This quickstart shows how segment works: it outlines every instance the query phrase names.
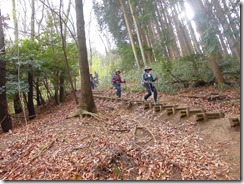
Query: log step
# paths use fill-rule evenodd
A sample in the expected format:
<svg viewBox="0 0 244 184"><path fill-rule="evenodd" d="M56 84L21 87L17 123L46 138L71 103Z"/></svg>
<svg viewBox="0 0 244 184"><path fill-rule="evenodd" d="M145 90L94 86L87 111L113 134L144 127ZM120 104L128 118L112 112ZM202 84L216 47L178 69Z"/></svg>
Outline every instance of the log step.
<svg viewBox="0 0 244 184"><path fill-rule="evenodd" d="M206 121L210 119L216 119L223 118L225 116L223 112L210 112L206 113L205 112L201 113L197 113L196 116L196 121L198 122L202 121Z"/></svg>
<svg viewBox="0 0 244 184"><path fill-rule="evenodd" d="M204 111L205 110L201 108L199 109L189 109L189 107L184 110L181 110L180 113L180 118L188 117L189 116L196 113L203 113Z"/></svg>
<svg viewBox="0 0 244 184"><path fill-rule="evenodd" d="M144 105L144 110L146 110L152 108L152 103L150 102L145 102Z"/></svg>
<svg viewBox="0 0 244 184"><path fill-rule="evenodd" d="M229 118L230 125L231 127L235 127L240 126L240 117L236 117L234 118Z"/></svg>
<svg viewBox="0 0 244 184"><path fill-rule="evenodd" d="M173 107L169 108L166 108L166 111L167 115L171 115L172 113L174 116L177 111L185 110L188 108L186 107Z"/></svg>
<svg viewBox="0 0 244 184"><path fill-rule="evenodd" d="M143 105L144 103L144 101L133 101L134 104L139 105Z"/></svg>
<svg viewBox="0 0 244 184"><path fill-rule="evenodd" d="M154 106L154 112L161 112L162 110L162 105L158 104L157 104L155 105Z"/></svg>

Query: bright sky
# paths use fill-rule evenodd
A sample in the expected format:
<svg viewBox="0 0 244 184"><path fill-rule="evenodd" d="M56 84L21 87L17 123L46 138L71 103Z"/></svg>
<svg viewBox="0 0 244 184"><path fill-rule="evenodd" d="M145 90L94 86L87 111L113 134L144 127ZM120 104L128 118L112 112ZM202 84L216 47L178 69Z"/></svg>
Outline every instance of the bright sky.
<svg viewBox="0 0 244 184"><path fill-rule="evenodd" d="M90 13L92 9L92 1L90 0L84 0L84 15L86 26L86 30L87 46L89 50L89 46L88 37L90 36L92 48L96 47L95 48L100 52L105 54L105 50L104 45L100 37L99 38L99 33L100 35L102 34L98 32L96 25L97 26L96 18L93 12L92 15ZM11 27L13 27L12 10L12 1L10 0L0 0L0 5L1 13L4 17L5 16L9 15L10 20L5 22ZM5 31L5 37L7 38L12 35L13 37L13 30L9 29L6 33ZM73 18L75 18L75 11L71 11ZM27 6L29 4L30 0L24 0L27 2ZM58 2L57 0L53 0L53 2L57 3ZM90 27L90 29L88 23L91 22ZM69 2L66 0L64 0L64 2ZM90 17L91 15L91 19Z"/></svg>

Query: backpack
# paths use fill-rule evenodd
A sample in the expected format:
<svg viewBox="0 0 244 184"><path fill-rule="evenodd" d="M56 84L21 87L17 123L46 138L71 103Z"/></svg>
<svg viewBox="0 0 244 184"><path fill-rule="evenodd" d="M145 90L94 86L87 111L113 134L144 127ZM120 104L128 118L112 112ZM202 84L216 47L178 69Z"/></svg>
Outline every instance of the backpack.
<svg viewBox="0 0 244 184"><path fill-rule="evenodd" d="M144 87L145 87L145 85L144 80L143 82L145 72L143 72L141 78L141 86Z"/></svg>
<svg viewBox="0 0 244 184"><path fill-rule="evenodd" d="M111 84L113 85L116 84L112 81L115 79L116 74L114 73L111 78Z"/></svg>

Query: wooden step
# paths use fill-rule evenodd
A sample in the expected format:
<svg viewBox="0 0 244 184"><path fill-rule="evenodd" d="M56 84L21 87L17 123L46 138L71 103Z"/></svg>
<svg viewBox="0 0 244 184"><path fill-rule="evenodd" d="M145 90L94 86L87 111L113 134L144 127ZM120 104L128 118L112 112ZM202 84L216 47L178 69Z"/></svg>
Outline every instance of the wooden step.
<svg viewBox="0 0 244 184"><path fill-rule="evenodd" d="M187 107L174 107L176 106L170 108L166 108L166 111L167 115L171 115L171 114L175 115L177 111L179 111L187 109Z"/></svg>
<svg viewBox="0 0 244 184"><path fill-rule="evenodd" d="M196 121L198 122L202 121L206 121L210 119L215 119L224 118L225 116L223 112L205 112L201 113L197 113L196 116Z"/></svg>
<svg viewBox="0 0 244 184"><path fill-rule="evenodd" d="M229 118L230 125L231 127L235 127L240 126L240 117L235 117L233 118Z"/></svg>
<svg viewBox="0 0 244 184"><path fill-rule="evenodd" d="M152 107L152 103L150 102L145 102L144 105L144 110L151 109Z"/></svg>
<svg viewBox="0 0 244 184"><path fill-rule="evenodd" d="M184 110L181 110L180 113L180 118L188 117L189 116L196 113L203 113L204 111L205 110L201 108L191 109L188 107Z"/></svg>

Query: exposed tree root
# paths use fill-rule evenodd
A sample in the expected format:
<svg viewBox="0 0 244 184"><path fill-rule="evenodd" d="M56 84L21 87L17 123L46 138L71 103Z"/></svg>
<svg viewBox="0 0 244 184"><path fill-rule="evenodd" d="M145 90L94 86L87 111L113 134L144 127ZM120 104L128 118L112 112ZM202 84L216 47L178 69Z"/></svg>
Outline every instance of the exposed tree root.
<svg viewBox="0 0 244 184"><path fill-rule="evenodd" d="M108 118L100 114L89 112L85 110L79 109L78 110L67 117L67 119L69 118L73 118L79 116L80 120L81 119L86 116L88 115L89 116L93 117L98 120L101 121L106 121Z"/></svg>

